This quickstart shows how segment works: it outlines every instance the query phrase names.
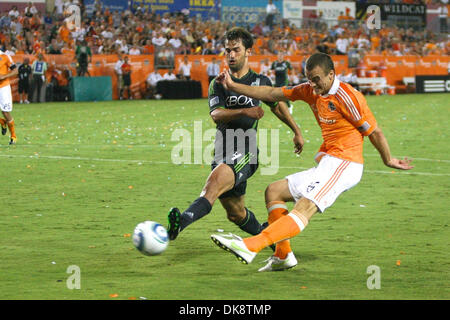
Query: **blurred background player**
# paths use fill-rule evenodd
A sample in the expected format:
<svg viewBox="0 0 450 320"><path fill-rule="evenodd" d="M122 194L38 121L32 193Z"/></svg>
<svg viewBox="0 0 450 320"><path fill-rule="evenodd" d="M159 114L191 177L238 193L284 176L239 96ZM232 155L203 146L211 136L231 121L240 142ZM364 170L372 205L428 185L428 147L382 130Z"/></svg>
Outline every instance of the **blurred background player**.
<svg viewBox="0 0 450 320"><path fill-rule="evenodd" d="M24 58L24 59L23 63L19 66L18 71L19 80L18 85L18 90L20 101L20 103L29 103L30 83L30 77L32 72L31 67L29 64L29 58Z"/></svg>
<svg viewBox="0 0 450 320"><path fill-rule="evenodd" d="M11 114L13 107L12 95L10 83L9 78L17 75L18 71L11 57L7 55L2 51L0 51L0 109L4 118L0 118L0 122L2 135L5 135L8 128L10 132L10 145L16 144L17 137L16 136L15 129L14 120Z"/></svg>
<svg viewBox="0 0 450 320"><path fill-rule="evenodd" d="M131 67L128 56L126 56L125 55L123 64L121 66L122 73L123 87L120 93L120 99L123 99L123 93L126 89L128 99L132 99L131 88L131 71L132 73Z"/></svg>
<svg viewBox="0 0 450 320"><path fill-rule="evenodd" d="M207 215L218 198L226 212L229 220L234 223L242 230L253 235L258 234L263 228L254 215L245 205L245 197L247 181L255 172L258 167L258 153L256 139L258 121L264 114L260 100L252 99L227 90L213 79L209 88L209 98L210 116L217 125L214 159L211 165L211 172L199 197L182 213L176 207L170 210L168 216L168 231L170 240L174 240L182 230L192 223ZM226 34L226 58L230 71L230 76L237 82L249 85L264 85L271 86L271 82L268 77L258 74L249 68L248 58L251 53L253 42L252 35L243 28L232 28ZM291 116L285 103L269 103L272 112L294 132L295 152L300 153L304 143L300 130Z"/></svg>
<svg viewBox="0 0 450 320"><path fill-rule="evenodd" d="M85 40L83 40L76 48L75 55L77 62L78 66L77 67L77 76L85 76L86 73L89 77L91 75L90 74L88 70L89 63L91 63L92 59L92 53L90 48Z"/></svg>
<svg viewBox="0 0 450 320"><path fill-rule="evenodd" d="M275 253L259 271L271 271L287 269L296 265L297 261L290 247L289 239L303 231L315 213L324 211L333 204L339 195L358 184L363 174L363 147L364 137L368 136L370 141L377 150L386 166L402 170L413 169L408 158L400 160L391 156L389 145L381 129L378 125L363 95L348 84L340 81L336 76L333 62L329 54L317 53L309 57L306 64L306 74L309 82L293 87L252 87L236 83L225 71L220 74L217 81L221 83L229 90L248 96L269 101L292 100L303 100L309 104L322 131L323 143L315 157L316 167L290 175L269 185L265 192L266 202L269 213L269 226L258 235L243 239L234 235L226 237L219 235L211 235L212 240L220 247L236 255L241 262L250 263L259 251L265 247L276 243ZM294 208L289 212L284 202L295 202Z"/></svg>
<svg viewBox="0 0 450 320"><path fill-rule="evenodd" d="M289 61L284 60L284 53L280 52L279 52L277 56L277 60L274 61L271 66L271 70L273 70L275 75L275 82L274 86L276 87L280 87L287 86L289 83L289 79L288 72L292 69L291 65ZM293 107L293 106L291 102L287 102L289 106L289 110L292 115Z"/></svg>

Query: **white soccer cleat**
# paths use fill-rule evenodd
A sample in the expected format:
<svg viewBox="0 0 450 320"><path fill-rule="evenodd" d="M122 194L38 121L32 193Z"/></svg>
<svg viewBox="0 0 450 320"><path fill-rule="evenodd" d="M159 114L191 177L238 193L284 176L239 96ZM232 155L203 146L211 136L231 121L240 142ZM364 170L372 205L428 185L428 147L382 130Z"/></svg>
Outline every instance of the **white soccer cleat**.
<svg viewBox="0 0 450 320"><path fill-rule="evenodd" d="M293 252L290 252L285 259L280 259L279 257L273 256L272 256L266 260L267 264L263 267L257 270L260 272L273 271L281 271L289 269L295 267L298 263Z"/></svg>
<svg viewBox="0 0 450 320"><path fill-rule="evenodd" d="M221 248L229 252L234 254L241 263L247 264L251 263L257 254L257 253L249 250L246 246L242 238L236 235L229 233L231 234L225 235L211 235L211 238L214 243Z"/></svg>

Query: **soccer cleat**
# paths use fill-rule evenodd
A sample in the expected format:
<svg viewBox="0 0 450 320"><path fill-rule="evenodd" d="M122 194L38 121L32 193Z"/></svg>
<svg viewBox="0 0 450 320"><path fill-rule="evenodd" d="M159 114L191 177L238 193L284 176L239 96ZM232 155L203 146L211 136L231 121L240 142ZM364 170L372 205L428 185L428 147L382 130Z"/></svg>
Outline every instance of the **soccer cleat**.
<svg viewBox="0 0 450 320"><path fill-rule="evenodd" d="M263 267L257 270L260 272L273 271L281 271L289 269L295 267L297 264L297 260L294 255L291 251L284 260L279 258L280 257L272 256L266 260L264 261L268 263Z"/></svg>
<svg viewBox="0 0 450 320"><path fill-rule="evenodd" d="M168 214L168 226L167 230L169 237L170 240L175 240L178 235L180 231L180 220L181 214L178 208L171 208Z"/></svg>
<svg viewBox="0 0 450 320"><path fill-rule="evenodd" d="M211 235L212 241L218 246L226 251L234 254L241 263L247 264L251 263L257 254L257 253L249 250L246 246L242 238L236 235L230 233L230 234L222 236L220 235Z"/></svg>
<svg viewBox="0 0 450 320"><path fill-rule="evenodd" d="M14 138L11 138L9 144L10 145L15 145L16 144L16 140L18 139Z"/></svg>
<svg viewBox="0 0 450 320"><path fill-rule="evenodd" d="M7 126L5 125L6 126L1 125L1 131L2 135L5 135L7 132Z"/></svg>

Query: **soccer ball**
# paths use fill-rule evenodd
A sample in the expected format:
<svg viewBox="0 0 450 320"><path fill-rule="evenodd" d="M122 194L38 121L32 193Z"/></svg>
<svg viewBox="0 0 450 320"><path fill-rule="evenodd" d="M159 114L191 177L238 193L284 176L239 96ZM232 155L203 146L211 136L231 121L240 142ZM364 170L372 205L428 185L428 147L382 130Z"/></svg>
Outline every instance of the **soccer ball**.
<svg viewBox="0 0 450 320"><path fill-rule="evenodd" d="M160 224L156 222L152 221L144 221L146 222L139 223L136 227L133 234L133 243L136 248L143 254L148 256L157 255L163 252L167 248L169 240L167 230Z"/></svg>

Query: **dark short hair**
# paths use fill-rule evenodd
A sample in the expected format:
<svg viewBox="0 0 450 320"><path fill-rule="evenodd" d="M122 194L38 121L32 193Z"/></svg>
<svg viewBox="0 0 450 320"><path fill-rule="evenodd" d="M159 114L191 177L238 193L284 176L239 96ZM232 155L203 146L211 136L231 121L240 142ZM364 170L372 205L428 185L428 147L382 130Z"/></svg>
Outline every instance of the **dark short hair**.
<svg viewBox="0 0 450 320"><path fill-rule="evenodd" d="M322 53L318 52L320 53L315 53L313 54L307 59L306 64L306 70L310 71L314 69L316 66L320 66L327 75L332 69L335 72L334 64L331 58L328 54Z"/></svg>
<svg viewBox="0 0 450 320"><path fill-rule="evenodd" d="M252 48L253 44L253 38L251 34L245 29L241 27L234 27L227 31L225 37L227 41L232 41L241 40L246 50L247 49Z"/></svg>

